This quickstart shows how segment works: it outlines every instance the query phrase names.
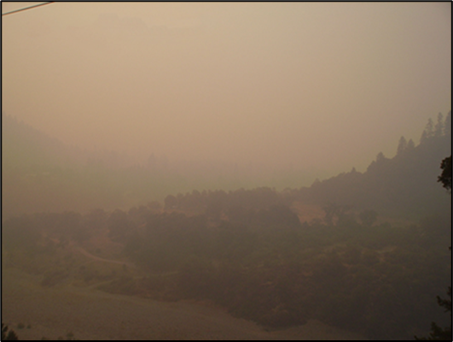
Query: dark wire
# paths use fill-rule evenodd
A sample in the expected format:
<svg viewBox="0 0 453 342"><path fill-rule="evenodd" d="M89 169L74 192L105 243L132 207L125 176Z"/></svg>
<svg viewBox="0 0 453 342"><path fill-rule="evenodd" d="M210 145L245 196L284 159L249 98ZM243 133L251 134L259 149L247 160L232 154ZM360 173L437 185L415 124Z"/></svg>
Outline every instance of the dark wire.
<svg viewBox="0 0 453 342"><path fill-rule="evenodd" d="M47 5L52 3L54 2L45 2L47 3L43 3L35 5L20 9L12 11L6 13L2 13L2 17L3 16L14 13L21 11L22 11L33 8L40 6Z"/></svg>

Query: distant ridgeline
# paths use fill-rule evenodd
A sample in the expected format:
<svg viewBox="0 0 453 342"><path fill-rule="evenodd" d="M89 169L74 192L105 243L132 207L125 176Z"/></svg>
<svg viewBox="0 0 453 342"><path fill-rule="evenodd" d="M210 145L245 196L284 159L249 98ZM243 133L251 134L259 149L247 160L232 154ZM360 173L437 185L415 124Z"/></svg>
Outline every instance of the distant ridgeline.
<svg viewBox="0 0 453 342"><path fill-rule="evenodd" d="M115 208L123 205L121 191L113 183L117 180L107 173L118 165L128 165L118 153L102 151L98 152L87 151L77 147L69 145L11 116L2 114L2 217L27 213L46 211L59 211L70 210L85 211L94 207Z"/></svg>
<svg viewBox="0 0 453 342"><path fill-rule="evenodd" d="M222 177L215 171L210 174L196 173L190 174L186 166L181 170L173 169L165 163L158 165L150 159L146 165L136 165L124 155L108 151L89 152L67 145L12 117L2 115L2 203L3 217L25 213L48 211L87 211L94 208L113 210L117 208L126 209L153 201L165 201L166 209L180 209L196 206L198 211L208 207L216 207L227 191L235 190L235 194L228 197L231 206L243 203L237 197L252 196L267 201L269 196L288 205L295 200L321 205L331 204L351 207L356 210L373 209L384 215L421 217L439 212L449 212L450 200L445 191L436 181L440 173L440 162L451 153L451 111L445 118L439 113L436 125L430 118L422 135L418 146L402 137L398 144L396 156L390 159L380 153L363 174L354 170L323 181L316 181L312 186L298 189L288 189L279 193L269 188L258 188L244 192L241 183L248 184L248 188L265 184L256 185L258 178L250 180L245 173L240 181L228 180L228 172ZM203 189L223 189L218 191L203 191Z"/></svg>
<svg viewBox="0 0 453 342"><path fill-rule="evenodd" d="M118 153L105 151L96 152L92 151L88 151L72 145L67 144L11 116L2 114L2 160L6 168L31 168L39 173L39 171L49 172L51 168L59 167L64 168L70 167L72 168L88 164L103 164L109 167L114 167L120 165L130 165L130 161Z"/></svg>
<svg viewBox="0 0 453 342"><path fill-rule="evenodd" d="M398 214L421 216L440 212L450 207L450 197L445 195L445 190L436 181L440 173L440 165L442 160L451 154L451 110L443 121L443 115L439 113L436 125L430 117L421 137L420 143L417 147L412 140L407 141L404 137L400 137L395 158L386 158L381 151L363 174L353 169L348 173L343 173L323 181L317 180L310 188L301 188L297 197L303 200L321 204L332 203L352 206L357 209L373 208L381 213Z"/></svg>
<svg viewBox="0 0 453 342"><path fill-rule="evenodd" d="M52 138L29 125L20 121L13 117L2 114L2 160L3 164L2 168L21 168L33 165L42 165L68 163L72 158L72 154L69 146L54 138Z"/></svg>

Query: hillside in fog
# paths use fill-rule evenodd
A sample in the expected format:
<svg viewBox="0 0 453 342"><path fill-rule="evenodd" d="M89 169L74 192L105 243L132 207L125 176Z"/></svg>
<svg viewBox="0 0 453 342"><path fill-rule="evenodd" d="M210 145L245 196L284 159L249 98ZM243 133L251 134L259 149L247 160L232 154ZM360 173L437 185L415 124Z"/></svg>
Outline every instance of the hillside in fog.
<svg viewBox="0 0 453 342"><path fill-rule="evenodd" d="M431 120L423 132L421 141L416 147L412 139L400 138L394 158L386 158L381 152L364 173L353 170L322 181L317 180L309 187L299 187L297 180L307 179L302 170L293 169L290 173L271 173L261 170L256 166L243 167L233 164L204 161L170 161L164 156L152 155L142 163L134 162L129 156L113 151L101 151L85 150L68 145L8 116L3 116L3 146L2 150L3 172L3 211L5 216L17 214L44 211L78 210L85 211L96 208L113 209L145 204L154 201L163 202L168 195L184 194L193 191L216 190L233 191L241 188L250 189L257 187L274 187L279 178L290 177L285 181L296 185L285 190L295 199L322 205L332 203L351 206L357 209L373 209L396 216L424 215L449 205L442 191L433 180L438 171L439 161L451 153L450 112L445 119L439 117L435 129Z"/></svg>
<svg viewBox="0 0 453 342"><path fill-rule="evenodd" d="M440 208L419 220L389 220L373 210L363 210L332 202L323 207L297 197L300 191L278 191L263 187L249 190L193 192L166 196L163 207L157 202L124 210L92 210L85 214L76 211L42 212L4 219L2 226L2 277L6 276L4 320L11 326L24 327L23 320L30 326L24 335L36 338L43 332L52 336L68 331L84 337L105 336L124 339L124 330L116 330L117 320L126 309L134 315L120 320L135 338L197 336L203 331L217 337L278 339L332 338L407 339L414 335L425 336L432 319L445 327L449 320L434 300L435 296L444 292L451 278L451 258L448 246L451 239L451 208ZM205 315L194 315L201 307L215 308L209 315L213 331L203 327ZM90 315L89 330L83 330L79 324ZM23 300L23 294L31 291L38 297L33 300ZM136 322L145 322L153 331L138 329ZM64 298L56 302L45 298L53 298ZM149 314L156 315L156 319L148 320ZM169 306L161 302L177 303Z"/></svg>
<svg viewBox="0 0 453 342"><path fill-rule="evenodd" d="M216 189L233 190L243 187L251 188L264 185L285 184L296 184L308 178L301 170L293 169L288 172L263 170L262 165L229 163L212 160L170 160L164 155L156 155L152 153L144 161L137 161L126 154L108 150L82 149L77 146L69 145L11 116L2 115L2 142L3 212L4 216L43 211L78 210L85 211L96 208L114 209L118 207L125 209L134 205L146 204L151 201L163 201L168 194L191 191L195 189Z"/></svg>
<svg viewBox="0 0 453 342"><path fill-rule="evenodd" d="M2 264L8 278L7 323L21 326L24 317L36 327L23 335L35 338L40 334L61 334L72 326L81 337L105 336L116 320L92 321L105 327L85 331L66 316L71 300L58 309L45 296L44 289L53 289L53 295L88 300L93 313L109 309L101 303L106 291L115 304L133 311L137 318L128 324L130 329L149 312L165 311L153 333L130 331L138 338L149 336L196 336L206 328L193 329L186 316L207 305L217 309L211 314L216 325L232 324L226 331L214 329L210 336L260 337L264 339L320 337L386 339L427 335L430 320L448 324L434 298L445 291L452 273L447 241L451 241L451 198L437 181L441 161L451 153L451 116L450 112L445 119L439 114L436 125L430 118L418 145L401 137L394 158L386 158L381 152L364 173L353 170L322 181L317 180L309 187L277 189L265 186L251 188L182 190L195 185L201 169L179 168L164 158L151 156L145 165L127 164L127 159L116 153L80 151L9 117L4 117L3 172ZM41 293L37 302L20 301L19 308L11 303L21 290L12 290L17 280L23 289ZM211 180L221 176L218 169L207 163ZM173 317L183 317L177 331L172 331ZM28 314L28 306L39 308L43 315ZM124 338L121 332L108 333L109 338ZM192 322L197 327L205 319L200 316ZM175 302L179 305L166 308L163 302ZM250 321L239 325L238 318ZM136 297L155 300L143 302ZM181 301L193 303L185 307Z"/></svg>
<svg viewBox="0 0 453 342"><path fill-rule="evenodd" d="M334 203L362 209L374 209L392 215L414 216L419 217L448 210L451 204L444 191L436 181L439 173L440 162L451 153L451 111L445 118L439 113L436 125L430 118L421 136L420 143L416 146L412 139L407 140L401 136L396 149L396 155L390 158L386 157L380 152L364 173L353 170L322 181L317 180L311 187L300 189L299 198L321 204Z"/></svg>
<svg viewBox="0 0 453 342"><path fill-rule="evenodd" d="M110 189L104 174L97 169L105 165L106 169L128 164L128 160L115 152L100 152L83 150L75 146L71 146L36 129L10 116L2 115L2 176L3 186L2 195L3 203L2 207L4 216L16 214L47 210L53 211L74 209L79 210L86 210L98 206L121 205L121 199L114 189Z"/></svg>
<svg viewBox="0 0 453 342"><path fill-rule="evenodd" d="M334 339L404 340L430 335L430 328L451 336L451 4L435 2L331 2L48 2L35 5L2 1L2 334L4 323L22 339L245 339L281 340Z"/></svg>

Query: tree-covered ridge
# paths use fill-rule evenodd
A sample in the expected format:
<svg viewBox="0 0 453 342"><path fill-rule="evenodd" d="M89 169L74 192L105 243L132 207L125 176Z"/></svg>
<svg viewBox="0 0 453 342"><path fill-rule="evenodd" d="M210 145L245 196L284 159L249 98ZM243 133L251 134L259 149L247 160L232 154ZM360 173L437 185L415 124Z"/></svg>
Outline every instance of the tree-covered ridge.
<svg viewBox="0 0 453 342"><path fill-rule="evenodd" d="M437 210L443 210L451 206L442 190L435 181L439 174L439 161L451 153L451 111L445 119L440 113L434 129L431 118L422 134L419 145L415 146L412 140L407 141L402 136L398 144L396 155L392 158L386 158L381 151L363 174L354 170L323 181L317 181L309 188L301 188L297 197L301 199L321 204L331 202L363 209L372 208L381 213L391 214L403 214L410 217L416 215L420 217Z"/></svg>
<svg viewBox="0 0 453 342"><path fill-rule="evenodd" d="M119 208L124 209L150 201L162 201L169 194L185 202L177 205L197 207L202 201L206 205L204 196L195 195L189 200L187 196L193 189L227 191L238 190L246 184L248 189L261 186L260 179L246 174L237 175L225 165L219 165L213 174L203 170L208 169L207 165L201 165L186 174L194 165L182 164L179 169L169 164L167 159L152 155L144 165L132 164L123 156L113 152L88 153L66 145L9 116L3 115L2 175L3 211L4 216L43 211L61 211L74 210L84 212L96 207L112 210ZM329 202L352 206L359 209L374 209L381 213L398 214L404 213L409 216L415 213L426 214L436 208L447 205L441 190L430 180L437 176L438 160L451 152L451 113L444 119L440 114L436 124L429 120L418 146L402 137L398 144L396 157L388 159L381 152L364 173L353 170L314 184L310 188L288 189L285 194L294 200L309 201L323 206ZM394 207L392 201L399 204Z"/></svg>
<svg viewBox="0 0 453 342"><path fill-rule="evenodd" d="M364 173L358 172L354 168L349 172L340 174L327 180L314 182L311 187L305 187L298 189L287 189L281 192L265 187L258 188L251 190L242 189L226 192L222 190L200 192L195 189L192 193L169 195L164 200L165 208L169 209L190 210L201 212L209 206L208 211L224 211L231 205L241 205L247 208L251 204L260 207L271 204L285 204L289 205L295 201L313 203L324 206L330 203L353 208L360 211L373 209L382 214L420 218L430 213L447 209L450 205L442 190L435 181L438 177L439 161L446 155L451 154L451 131L448 127L451 123L451 111L444 120L442 114L438 114L438 121L434 130L431 118L422 135L420 144L416 146L412 139L407 142L405 138L401 137L398 144L396 155L392 158L386 158L381 151Z"/></svg>

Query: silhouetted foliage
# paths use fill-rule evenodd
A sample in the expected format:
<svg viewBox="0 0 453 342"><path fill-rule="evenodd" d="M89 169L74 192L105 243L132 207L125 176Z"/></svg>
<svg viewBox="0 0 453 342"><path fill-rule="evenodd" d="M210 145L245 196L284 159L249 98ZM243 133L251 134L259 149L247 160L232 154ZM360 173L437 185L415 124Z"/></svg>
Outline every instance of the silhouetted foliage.
<svg viewBox="0 0 453 342"><path fill-rule="evenodd" d="M447 340L451 341L452 339L451 318L450 320L450 325L444 328L439 327L435 322L431 322L431 330L429 335L426 339L425 337L419 338L416 335L415 338L417 340ZM437 295L437 301L439 305L445 308L445 312L450 313L450 317L451 315L451 285L448 289L447 294L450 298L450 299L442 299Z"/></svg>
<svg viewBox="0 0 453 342"><path fill-rule="evenodd" d="M445 312L450 314L450 325L444 328L439 327L435 322L431 322L431 330L430 334L428 338L417 338L415 335L415 339L420 340L452 340L451 312L452 307L451 294L451 286L449 286L447 292L450 299L443 299L439 296L435 297L437 298L438 305L445 308ZM442 174L438 178L438 182L442 183L444 188L451 192L451 156L444 159L441 164ZM451 245L449 248L451 252Z"/></svg>
<svg viewBox="0 0 453 342"><path fill-rule="evenodd" d="M8 326L3 323L1 324L2 328L1 335L1 340L18 340L18 336L16 334L13 330L7 330L9 329Z"/></svg>
<svg viewBox="0 0 453 342"><path fill-rule="evenodd" d="M442 160L441 165L442 172L440 176L438 178L438 182L442 183L444 188L451 192L452 171L452 163L451 156Z"/></svg>

